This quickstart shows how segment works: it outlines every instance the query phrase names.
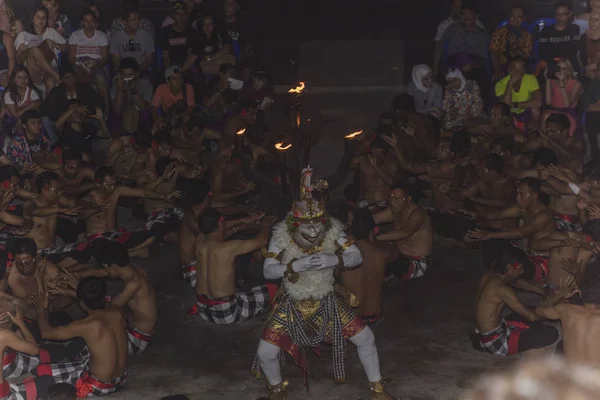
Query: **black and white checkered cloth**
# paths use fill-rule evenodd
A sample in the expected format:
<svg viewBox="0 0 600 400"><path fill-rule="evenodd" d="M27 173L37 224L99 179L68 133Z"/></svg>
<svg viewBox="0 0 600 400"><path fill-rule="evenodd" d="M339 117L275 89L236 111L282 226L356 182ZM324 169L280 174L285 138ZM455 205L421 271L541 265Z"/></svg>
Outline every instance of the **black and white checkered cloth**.
<svg viewBox="0 0 600 400"><path fill-rule="evenodd" d="M196 286L196 278L197 274L196 267L196 261L195 261L185 265L181 265L184 281L189 284L193 287L195 288Z"/></svg>
<svg viewBox="0 0 600 400"><path fill-rule="evenodd" d="M146 221L145 230L151 230L155 224L162 224L166 223L169 219L174 218L178 219L179 221L183 220L184 216L184 210L180 208L170 208L163 211L158 212L154 213L148 217Z"/></svg>
<svg viewBox="0 0 600 400"><path fill-rule="evenodd" d="M509 355L509 349L508 340L510 333L510 328L504 319L501 324L494 330L489 332L483 333L476 331L480 336L480 345L492 354L505 356Z"/></svg>
<svg viewBox="0 0 600 400"><path fill-rule="evenodd" d="M30 356L22 353L7 349L4 356L3 363L3 378L16 378L29 373L39 365L41 361L39 356Z"/></svg>
<svg viewBox="0 0 600 400"><path fill-rule="evenodd" d="M75 242L73 243L55 246L39 250L38 252L41 256L45 257L49 255L57 255L69 253L77 251L81 251L87 247L87 242Z"/></svg>
<svg viewBox="0 0 600 400"><path fill-rule="evenodd" d="M326 334L329 327L331 328L331 336L333 355L333 366L334 376L336 380L343 380L345 377L344 359L346 355L346 342L343 335L343 327L341 318L337 307L336 298L337 294L332 290L328 295L321 299L319 309L306 320L296 306L296 303L289 295L285 294L281 297L280 304L285 311L282 313L276 313L274 316L276 322L286 327L294 344L298 345L301 349L304 362L305 384L308 390L308 364L306 356L306 351L318 347L326 338ZM320 326L319 331L314 331L310 326ZM280 362L284 356L283 352L279 352ZM278 316L285 315L285 319Z"/></svg>
<svg viewBox="0 0 600 400"><path fill-rule="evenodd" d="M252 288L251 291L244 293L237 291L234 295L227 299L219 298L213 298L209 296L198 296L195 312L190 312L190 314L198 314L206 321L218 324L236 324L245 321L258 314L268 306L269 296L267 287L264 285Z"/></svg>
<svg viewBox="0 0 600 400"><path fill-rule="evenodd" d="M40 364L35 371L38 376L53 376L55 383L68 383L74 386L77 381L84 371L86 371L91 357L89 350L86 346L80 353L73 362L66 362L47 364Z"/></svg>
<svg viewBox="0 0 600 400"><path fill-rule="evenodd" d="M86 370L82 375L76 384L78 398L93 397L100 397L107 396L116 392L127 382L127 370L119 377L110 382L102 382L97 379ZM88 386L89 392L83 387Z"/></svg>
<svg viewBox="0 0 600 400"><path fill-rule="evenodd" d="M413 256L410 262L409 270L406 275L401 278L404 280L408 280L418 278L424 276L429 267L430 261L429 257Z"/></svg>
<svg viewBox="0 0 600 400"><path fill-rule="evenodd" d="M134 328L128 328L127 332L128 338L128 353L131 355L138 355L142 353L146 349L150 342L153 336L153 334L144 333Z"/></svg>

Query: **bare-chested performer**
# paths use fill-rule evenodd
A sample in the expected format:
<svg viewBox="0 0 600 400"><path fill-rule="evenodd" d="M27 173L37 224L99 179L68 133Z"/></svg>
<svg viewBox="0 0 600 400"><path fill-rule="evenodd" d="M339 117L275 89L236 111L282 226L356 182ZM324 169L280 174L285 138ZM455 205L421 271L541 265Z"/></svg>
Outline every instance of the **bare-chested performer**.
<svg viewBox="0 0 600 400"><path fill-rule="evenodd" d="M432 183L433 187L430 206L439 212L443 212L462 208L463 202L451 199L444 191L439 190L440 185L449 184L453 187L462 187L465 174L464 167L455 162L454 157L456 152L451 139L443 139L438 142L435 153L436 161L433 163L420 163L408 161L404 152L399 148L397 139L394 137L383 136L384 139L393 149L400 167L412 173L421 175L421 178Z"/></svg>
<svg viewBox="0 0 600 400"><path fill-rule="evenodd" d="M83 279L89 277L105 277L121 279L125 284L124 289L110 300L111 304L124 308L126 304L131 312L129 319L127 331L129 344L129 354L137 355L142 353L152 340L158 317L158 308L156 295L147 273L144 269L130 263L128 252L122 244L114 242L103 242L103 251L105 255L102 260L104 269L95 269L85 270L78 273L79 277ZM76 297L75 291L71 288L63 289L56 285L51 286L58 293Z"/></svg>
<svg viewBox="0 0 600 400"><path fill-rule="evenodd" d="M539 317L551 320L560 320L562 331L562 341L557 344L557 350L563 352L566 360L580 364L589 365L597 368L600 367L600 349L597 338L600 333L600 305L596 304L582 304L560 303L560 304L540 306L534 311Z"/></svg>
<svg viewBox="0 0 600 400"><path fill-rule="evenodd" d="M196 244L198 236L201 234L198 225L198 217L212 205L212 191L205 195L206 191L203 194L198 191L182 198L182 202L187 203L184 207L184 217L180 225L178 239L178 253L180 265L182 269L183 277L186 282L195 288L196 284Z"/></svg>
<svg viewBox="0 0 600 400"><path fill-rule="evenodd" d="M389 270L398 277L404 280L421 277L425 274L430 264L430 257L433 251L433 231L430 218L425 209L413 202L410 192L407 186L403 184L396 184L391 187L388 203L389 208L374 216L375 222L379 224L393 222L393 231L377 235L376 239L380 241L394 242L399 252L399 258L391 264Z"/></svg>
<svg viewBox="0 0 600 400"><path fill-rule="evenodd" d="M376 240L376 226L371 213L368 209L354 209L350 232L355 240L355 244L359 249L364 260L361 267L350 269L345 269L342 274L342 282L345 287L358 298L359 303L357 313L367 324L374 324L380 321L383 317L381 302L381 290L384 279L386 265L396 259L398 251L396 246Z"/></svg>
<svg viewBox="0 0 600 400"><path fill-rule="evenodd" d="M553 213L540 199L541 187L541 182L533 178L525 178L520 181L517 190L516 205L502 210L492 210L480 213L479 217L489 220L500 220L520 218L523 222L522 226L494 232L475 230L468 233L472 238L478 240L503 239L508 240L527 239L526 250L523 250L523 256L520 260L525 270L523 275L524 279L530 280L541 281L548 275L548 252L553 248L565 245L564 240L552 240L548 238L556 231ZM526 262L527 257L531 262Z"/></svg>
<svg viewBox="0 0 600 400"><path fill-rule="evenodd" d="M544 147L549 148L555 152L558 158L560 166L568 169L578 174L582 173L583 165L583 158L585 149L583 141L575 137L569 137L570 122L566 115L559 113L551 115L546 122L546 133L541 129L537 131L538 134L525 142L521 148L521 152L532 152Z"/></svg>
<svg viewBox="0 0 600 400"><path fill-rule="evenodd" d="M169 133L164 131L160 131L154 135L150 147L138 154L133 169L137 171L154 168L157 160L162 157L167 157L180 162L187 162L185 156L173 146L173 140Z"/></svg>
<svg viewBox="0 0 600 400"><path fill-rule="evenodd" d="M267 245L271 228L275 221L275 217L265 217L261 224L261 231L255 238L247 240L225 240L225 224L221 215L216 209L210 208L200 215L198 223L200 231L203 235L199 237L196 248L197 252L197 303L189 313L200 315L202 319L218 324L233 324L242 322L256 315L265 309L268 304L269 298L267 287L263 285L255 287L247 293L242 293L236 289L236 275L235 256L249 253Z"/></svg>
<svg viewBox="0 0 600 400"><path fill-rule="evenodd" d="M69 268L81 263L87 262L90 257L89 252L85 251L87 246L84 242L77 243L73 242L60 246L55 246L58 218L58 214L63 214L71 216L76 216L83 220L92 215L103 211L101 206L96 206L80 201L61 196L61 189L59 185L59 176L53 172L48 171L36 176L36 185L39 196L25 202L23 209L24 217L33 221L33 227L26 236L35 241L41 255L48 257L54 262L58 262L60 267ZM77 237L77 233L69 235Z"/></svg>
<svg viewBox="0 0 600 400"><path fill-rule="evenodd" d="M135 175L141 171L136 170L136 162L140 152L136 146L136 142L134 136L123 136L113 140L107 152L106 156L105 163L113 167L118 177L122 179L131 180L135 180Z"/></svg>
<svg viewBox="0 0 600 400"><path fill-rule="evenodd" d="M390 147L381 136L377 136L371 143L371 154L361 158L356 167L359 173L359 179L361 191L361 199L370 204L377 203L375 204L385 205L389 194L389 187L394 183L398 165L389 153Z"/></svg>
<svg viewBox="0 0 600 400"><path fill-rule="evenodd" d="M106 283L100 278L92 277L81 279L76 290L77 297L83 310L88 316L64 326L52 326L48 321L46 282L44 276L43 266L36 271L36 279L38 283L38 302L37 309L42 337L47 340L63 341L79 338L83 339L87 347L70 363L43 364L37 367L37 380L50 375L56 383L66 382L77 387L77 397L81 399L91 396L105 396L113 393L121 388L127 380L127 361L128 349L127 328L121 307L106 302Z"/></svg>
<svg viewBox="0 0 600 400"><path fill-rule="evenodd" d="M496 154L502 157L504 161L504 174L514 179L518 179L520 176L522 171L531 167L531 157L525 154L520 154L515 151L515 143L512 137L498 137L492 143L490 149L491 153Z"/></svg>
<svg viewBox="0 0 600 400"><path fill-rule="evenodd" d="M470 334L473 346L476 350L485 351L493 354L506 356L533 349L549 346L557 340L559 335L555 328L538 322L540 318L535 311L522 304L516 296L511 286L517 285L523 274L523 266L514 256L510 250L504 248L492 263L493 269L485 273L480 281L477 295L475 301L475 316L477 329L474 334ZM553 305L572 296L577 291L573 279L563 283L560 288L543 302L540 307ZM505 306L514 312L508 316L500 318Z"/></svg>
<svg viewBox="0 0 600 400"><path fill-rule="evenodd" d="M155 240L144 231L136 232L117 231L116 227L117 205L120 197L135 197L160 199L168 201L181 195L178 191L168 194L158 193L152 190L126 187L116 184L117 177L112 167L102 166L95 171L96 188L87 195L85 199L96 205L103 205L105 210L86 219L86 227L87 239L91 246L94 257L102 256L94 246L96 240L106 240L117 241L127 248L131 256L147 256L149 247Z"/></svg>
<svg viewBox="0 0 600 400"><path fill-rule="evenodd" d="M254 189L256 185L246 181L243 175L240 162L232 157L233 150L233 146L222 142L216 158L211 169L211 186L214 194L213 201L213 207L231 206L235 204L236 199L248 193Z"/></svg>

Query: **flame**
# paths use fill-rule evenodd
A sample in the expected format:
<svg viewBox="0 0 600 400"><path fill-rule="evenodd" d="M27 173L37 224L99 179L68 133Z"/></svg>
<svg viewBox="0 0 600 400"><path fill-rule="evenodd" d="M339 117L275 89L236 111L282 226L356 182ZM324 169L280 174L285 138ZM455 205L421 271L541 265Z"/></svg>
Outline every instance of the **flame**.
<svg viewBox="0 0 600 400"><path fill-rule="evenodd" d="M235 133L238 135L243 135L245 133L246 129L247 128L244 128L239 130Z"/></svg>
<svg viewBox="0 0 600 400"><path fill-rule="evenodd" d="M280 151L285 151L291 148L292 146L292 144L290 144L284 145L286 144L282 141L275 144L275 148Z"/></svg>
<svg viewBox="0 0 600 400"><path fill-rule="evenodd" d="M295 93L299 94L303 92L305 88L305 84L304 82L300 82L298 86L295 88L291 88L293 89L288 90L288 93Z"/></svg>
<svg viewBox="0 0 600 400"><path fill-rule="evenodd" d="M296 117L296 125L299 129L301 122L301 116L299 112L297 112Z"/></svg>
<svg viewBox="0 0 600 400"><path fill-rule="evenodd" d="M363 130L359 130L361 131L354 132L350 134L345 136L346 139L353 139L359 136L363 133Z"/></svg>

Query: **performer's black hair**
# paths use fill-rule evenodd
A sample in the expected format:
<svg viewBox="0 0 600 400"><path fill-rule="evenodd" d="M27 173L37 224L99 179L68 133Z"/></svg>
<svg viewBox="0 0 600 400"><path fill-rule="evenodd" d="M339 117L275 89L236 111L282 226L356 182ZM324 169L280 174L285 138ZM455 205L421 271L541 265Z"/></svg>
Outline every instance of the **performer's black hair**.
<svg viewBox="0 0 600 400"><path fill-rule="evenodd" d="M97 310L105 308L107 288L106 283L102 278L94 277L88 277L80 280L76 290L77 298L84 303L86 307L91 310Z"/></svg>

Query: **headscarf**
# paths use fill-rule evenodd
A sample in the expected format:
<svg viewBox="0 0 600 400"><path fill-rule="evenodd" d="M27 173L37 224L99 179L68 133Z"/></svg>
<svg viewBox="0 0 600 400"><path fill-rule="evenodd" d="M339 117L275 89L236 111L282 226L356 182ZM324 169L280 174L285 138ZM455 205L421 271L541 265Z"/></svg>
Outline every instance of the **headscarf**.
<svg viewBox="0 0 600 400"><path fill-rule="evenodd" d="M412 81L415 86L419 91L426 92L430 89L422 85L422 80L427 74L432 72L431 68L427 65L423 64L419 64L414 67L412 71Z"/></svg>
<svg viewBox="0 0 600 400"><path fill-rule="evenodd" d="M458 91L463 91L465 87L466 83L465 77L464 76L461 70L457 68L450 68L447 73L445 77L447 81L454 78L458 78L461 82L461 85Z"/></svg>
<svg viewBox="0 0 600 400"><path fill-rule="evenodd" d="M587 36L592 40L596 40L600 39L600 27L595 28L597 29L592 30L591 25L589 22L592 18L600 18L600 12L596 11L594 11L589 15L588 24L588 28L586 31Z"/></svg>

